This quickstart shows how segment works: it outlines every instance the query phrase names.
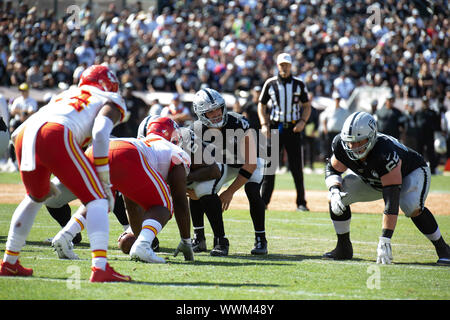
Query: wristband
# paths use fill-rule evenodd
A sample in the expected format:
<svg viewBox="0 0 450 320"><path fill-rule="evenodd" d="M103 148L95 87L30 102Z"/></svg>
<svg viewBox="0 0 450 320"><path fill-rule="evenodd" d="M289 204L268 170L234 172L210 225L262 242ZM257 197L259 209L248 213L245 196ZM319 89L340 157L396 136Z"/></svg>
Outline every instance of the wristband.
<svg viewBox="0 0 450 320"><path fill-rule="evenodd" d="M250 179L250 178L252 175L253 174L248 171L242 168L239 170L239 174L246 178L246 179Z"/></svg>

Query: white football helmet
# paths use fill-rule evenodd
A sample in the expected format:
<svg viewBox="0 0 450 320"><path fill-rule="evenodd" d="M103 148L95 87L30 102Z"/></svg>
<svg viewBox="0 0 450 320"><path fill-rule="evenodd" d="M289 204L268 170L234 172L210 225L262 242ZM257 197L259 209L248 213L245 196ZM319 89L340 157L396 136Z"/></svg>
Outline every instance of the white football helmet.
<svg viewBox="0 0 450 320"><path fill-rule="evenodd" d="M198 91L195 95L193 101L193 109L195 113L201 122L208 127L215 128L221 128L226 124L227 120L227 110L224 98L215 90L210 88L206 88ZM209 119L206 115L206 113L217 109L222 108L222 116L218 119Z"/></svg>
<svg viewBox="0 0 450 320"><path fill-rule="evenodd" d="M357 160L365 157L373 147L375 145L377 138L377 123L373 116L366 112L355 112L346 118L340 134L342 146L351 160ZM351 148L348 144L361 141L367 139L367 142L363 145L356 148Z"/></svg>

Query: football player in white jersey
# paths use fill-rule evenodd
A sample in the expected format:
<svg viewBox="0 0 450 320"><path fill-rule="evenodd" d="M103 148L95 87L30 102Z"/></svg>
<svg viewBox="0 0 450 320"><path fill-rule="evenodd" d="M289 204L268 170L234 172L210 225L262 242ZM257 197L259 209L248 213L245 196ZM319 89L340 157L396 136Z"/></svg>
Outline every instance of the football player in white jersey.
<svg viewBox="0 0 450 320"><path fill-rule="evenodd" d="M25 121L12 135L22 180L28 193L13 214L4 256L0 269L0 276L32 276L33 270L22 266L18 259L34 221L36 215L45 200L57 192L50 180L51 173L57 176L62 183L75 194L86 207L88 213L86 223L92 254L92 270L90 282L131 281L130 277L119 274L110 267L107 261L107 250L109 235L108 211L114 207L114 200L111 190L108 157L110 133L115 123L121 122L126 112L126 105L119 93L119 82L114 74L105 66L93 65L84 71L77 87L65 91ZM82 150L82 146L86 144L92 139L94 163L90 162Z"/></svg>
<svg viewBox="0 0 450 320"><path fill-rule="evenodd" d="M165 259L157 256L150 245L174 213L180 233L181 240L175 252L175 257L180 251L184 254L185 260L194 260L190 235L190 223L189 210L186 195L186 176L189 170L190 158L188 154L176 145L180 137L177 124L169 118L159 118L154 121L148 123L147 135L141 139L127 138L117 138L110 141L109 161L111 168L111 177L112 189L121 192L124 197L131 229L133 233L137 238L130 251L130 259L153 263L165 263ZM66 226L56 235L55 239L62 237L71 239L84 228L86 212L82 209L74 215ZM78 259L70 247L68 251L57 251L59 258ZM92 148L86 151L88 158L92 158ZM70 197L64 197L70 201Z"/></svg>

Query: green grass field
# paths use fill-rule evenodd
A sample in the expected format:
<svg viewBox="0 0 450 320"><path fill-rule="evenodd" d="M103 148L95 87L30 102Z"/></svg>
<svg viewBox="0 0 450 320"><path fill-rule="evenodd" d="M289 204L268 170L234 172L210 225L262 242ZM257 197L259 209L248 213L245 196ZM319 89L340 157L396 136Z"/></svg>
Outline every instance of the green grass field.
<svg viewBox="0 0 450 320"><path fill-rule="evenodd" d="M379 265L375 263L377 245L381 227L381 215L371 214L353 214L351 234L354 248L354 260L341 262L322 260L321 255L335 246L335 233L327 212L297 212L267 211L266 216L266 230L269 243L269 256L257 257L250 255L254 239L253 228L248 211L240 210L227 211L224 215L225 229L230 242L230 256L221 258L212 257L207 253L196 254L194 262L185 262L183 256L173 257L173 252L179 241L177 226L174 220L170 221L160 234L161 255L169 262L163 266L133 262L117 248L116 240L123 229L112 214L110 218L110 243L108 254L111 265L120 272L132 276L134 282L126 284L92 284L87 281L90 275L90 253L85 230L81 244L74 248L82 260L76 261L58 260L51 247L42 241L56 234L59 228L46 211L41 209L20 258L23 265L34 269L34 275L29 278L0 278L0 300L24 299L89 300L105 299L138 300L144 299L157 300L333 300L371 300L394 299L450 300L450 268L435 265L437 258L432 244L418 231L410 220L401 215L393 238L394 265ZM0 204L0 253L4 250L11 217L16 205ZM450 192L450 177L435 176L432 180L432 192ZM307 175L304 181L308 190L323 190L323 175ZM450 216L436 216L445 239L450 240ZM292 179L289 174L277 178L277 189L292 189ZM0 173L0 183L19 183L17 175ZM212 233L208 223L205 228L209 250L212 246Z"/></svg>

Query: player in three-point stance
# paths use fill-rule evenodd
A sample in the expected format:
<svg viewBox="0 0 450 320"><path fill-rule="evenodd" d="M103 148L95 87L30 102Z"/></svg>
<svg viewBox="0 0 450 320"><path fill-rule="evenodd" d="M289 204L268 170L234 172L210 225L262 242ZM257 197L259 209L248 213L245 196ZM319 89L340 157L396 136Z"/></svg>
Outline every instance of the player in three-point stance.
<svg viewBox="0 0 450 320"><path fill-rule="evenodd" d="M75 194L86 207L88 213L86 224L92 255L92 270L90 282L131 281L130 277L119 274L107 263L107 250L109 235L108 211L114 207L114 200L110 187L108 155L110 133L115 123L122 121L126 112L125 102L118 92L119 82L116 77L107 67L100 65L93 65L82 73L78 87L66 90L28 119L13 133L12 138L14 142L22 180L28 194L16 209L12 217L5 253L0 269L0 276L31 276L33 270L22 266L17 258L29 234L37 213L45 200L57 192L50 180L51 173L57 176L62 183ZM94 162L89 161L81 149L92 140Z"/></svg>
<svg viewBox="0 0 450 320"><path fill-rule="evenodd" d="M375 119L369 114L365 112L355 112L346 119L340 134L335 137L332 145L333 154L326 166L325 181L329 192L330 208L330 214L337 236L337 247L330 252L324 254L324 258L339 260L351 259L353 255L352 245L350 239L351 203L362 202L384 199L385 206L382 224L382 230L377 249L377 263L390 264L393 260L391 245L391 238L394 232L398 216L399 208L410 218L418 229L431 241L435 248L438 256L437 264L444 265L450 265L450 248L443 238L433 214L424 206L429 191L431 175L430 170L422 156L413 150L408 148L390 136L378 133ZM342 174L348 169L354 171L342 178Z"/></svg>

